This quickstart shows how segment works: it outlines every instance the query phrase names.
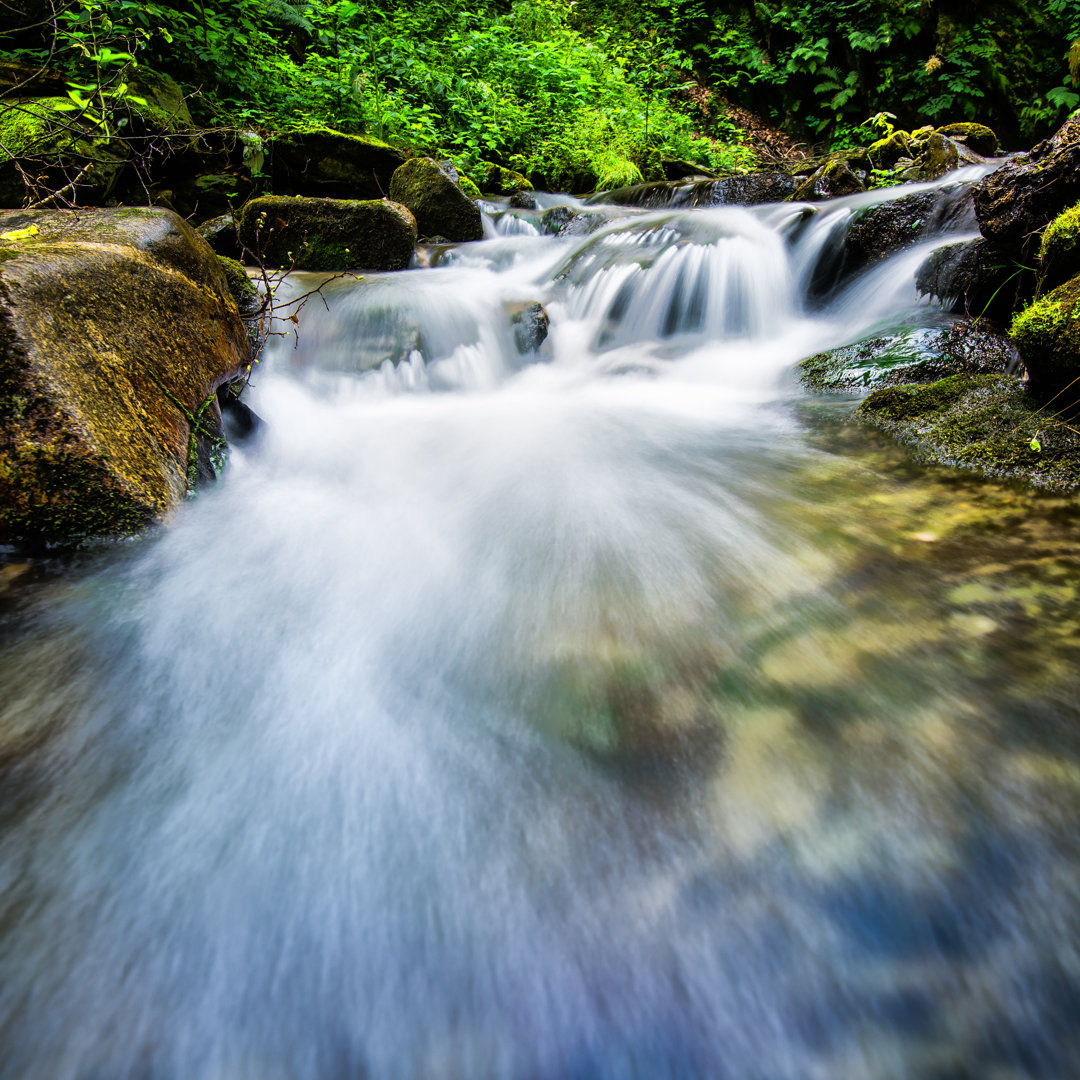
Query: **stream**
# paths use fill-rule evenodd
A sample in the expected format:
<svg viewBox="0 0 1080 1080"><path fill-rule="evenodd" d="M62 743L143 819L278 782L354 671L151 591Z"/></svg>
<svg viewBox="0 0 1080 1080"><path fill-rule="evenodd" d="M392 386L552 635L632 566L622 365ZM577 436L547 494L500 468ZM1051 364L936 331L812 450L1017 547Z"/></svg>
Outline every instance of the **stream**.
<svg viewBox="0 0 1080 1080"><path fill-rule="evenodd" d="M290 337L271 340L254 374L249 402L266 424L234 450L226 477L146 538L31 564L0 555L0 1075L5 1080L1005 1080L1080 1076L1080 510L1075 500L911 463L904 451L851 422L855 398L808 396L793 369L808 354L873 334L947 319L916 295L912 275L931 249L976 232L962 212L947 233L837 282L828 271L854 213L911 187L818 204L637 211L544 195L533 212L489 203L486 241L424 248L423 268L356 279L293 275L281 298L315 289ZM544 213L568 204L591 233L543 235ZM550 332L538 350L519 339L535 302L547 309ZM978 170L946 178L960 193Z"/></svg>

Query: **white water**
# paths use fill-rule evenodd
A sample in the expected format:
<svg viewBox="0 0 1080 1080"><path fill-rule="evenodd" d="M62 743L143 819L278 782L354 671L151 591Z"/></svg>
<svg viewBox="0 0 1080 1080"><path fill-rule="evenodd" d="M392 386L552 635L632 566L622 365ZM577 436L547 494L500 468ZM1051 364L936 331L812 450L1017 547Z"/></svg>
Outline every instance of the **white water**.
<svg viewBox="0 0 1080 1080"><path fill-rule="evenodd" d="M814 264L858 200L828 207L793 241L798 207L617 215L593 237L557 240L499 221L490 240L453 250L441 267L332 283L303 310L298 341L274 344L257 370L251 403L267 424L257 445L235 450L229 475L153 539L46 590L25 632L5 649L3 724L52 734L11 776L0 859L0 1077L56 1080L667 1077L791 1080L1071 1075L1076 883L1064 870L1054 825L1021 843L1012 833L1014 808L1030 791L1003 792L945 767L936 738L946 729L976 756L992 743L960 658L913 652L900 620L880 611L848 643L873 679L828 644L847 632L843 559L824 546L802 479L831 461L807 439L793 409L792 365L805 354L911 321L918 305L911 279L925 249L894 257L813 309L803 300ZM887 725L888 754L816 741L847 700L860 723ZM537 355L517 352L509 316L532 300L547 306L552 331Z"/></svg>

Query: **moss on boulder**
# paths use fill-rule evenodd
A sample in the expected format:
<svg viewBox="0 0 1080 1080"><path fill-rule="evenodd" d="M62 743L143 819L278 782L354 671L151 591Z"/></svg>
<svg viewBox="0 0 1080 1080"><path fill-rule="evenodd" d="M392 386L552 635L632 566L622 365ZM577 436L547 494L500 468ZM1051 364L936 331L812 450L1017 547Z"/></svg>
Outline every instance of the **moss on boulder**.
<svg viewBox="0 0 1080 1080"><path fill-rule="evenodd" d="M0 233L36 227L39 231L26 239L1 241L0 278L0 542L32 545L73 543L86 538L129 534L162 517L183 500L193 477L211 477L223 446L220 414L213 399L217 386L241 373L250 360L244 332L218 259L182 219L164 209L0 212ZM193 432L192 417L199 417L198 432Z"/></svg>
<svg viewBox="0 0 1080 1080"><path fill-rule="evenodd" d="M423 157L410 159L395 172L390 183L390 197L408 208L415 216L418 229L422 236L441 236L455 242L477 240L483 237L482 215L478 207L435 160Z"/></svg>
<svg viewBox="0 0 1080 1080"><path fill-rule="evenodd" d="M270 267L335 272L353 269L384 271L404 269L410 261L417 237L416 220L406 207L388 200L349 200L279 196L263 196L246 204L241 211L239 237L243 246Z"/></svg>
<svg viewBox="0 0 1080 1080"><path fill-rule="evenodd" d="M931 384L894 387L873 392L860 405L856 414L862 422L888 433L910 448L918 461L969 469L991 477L1022 479L1038 487L1061 491L1074 490L1080 483L1080 438L1056 417L1040 410L1040 404L1017 377L1002 375L954 375Z"/></svg>
<svg viewBox="0 0 1080 1080"><path fill-rule="evenodd" d="M493 163L482 163L480 167L480 175L479 186L483 192L504 196L512 195L520 191L533 191L533 185L523 174L503 167Z"/></svg>
<svg viewBox="0 0 1080 1080"><path fill-rule="evenodd" d="M366 136L350 135L326 127L277 133L265 143L267 153L264 169L269 175L273 190L278 193L366 200L381 198L388 192L392 175L406 159L403 153L381 140Z"/></svg>
<svg viewBox="0 0 1080 1080"><path fill-rule="evenodd" d="M86 120L77 120L69 110L71 103L67 97L8 100L0 111L0 207L14 208L64 187L77 178L79 183L67 193L67 200L83 205L96 205L115 189L130 155L123 141L101 137ZM29 191L23 177L24 171L35 182Z"/></svg>
<svg viewBox="0 0 1080 1080"><path fill-rule="evenodd" d="M1008 340L989 326L977 320L958 322L946 327L913 328L891 335L871 338L812 356L799 364L799 378L806 388L818 393L852 393L902 384L937 380L951 374L1003 373L1016 357Z"/></svg>
<svg viewBox="0 0 1080 1080"><path fill-rule="evenodd" d="M937 133L954 140L961 140L971 149L981 156L986 157L992 157L998 152L999 144L997 136L993 130L985 125L972 122L959 122L945 125L936 129Z"/></svg>
<svg viewBox="0 0 1080 1080"><path fill-rule="evenodd" d="M851 161L848 155L833 155L821 165L804 181L799 185L791 197L792 201L817 201L845 196L866 190L865 180L856 170L861 161Z"/></svg>
<svg viewBox="0 0 1080 1080"><path fill-rule="evenodd" d="M467 176L463 175L459 175L458 184L461 189L469 198L473 199L482 198L482 193L479 187Z"/></svg>
<svg viewBox="0 0 1080 1080"><path fill-rule="evenodd" d="M1027 367L1032 383L1042 391L1051 392L1064 388L1080 376L1080 275L1030 304L1014 318L1011 328L1011 337Z"/></svg>
<svg viewBox="0 0 1080 1080"><path fill-rule="evenodd" d="M1039 250L1039 260L1045 276L1045 282L1051 286L1059 284L1080 273L1080 203L1077 203L1056 217L1044 231Z"/></svg>
<svg viewBox="0 0 1080 1080"><path fill-rule="evenodd" d="M229 293L242 316L248 314L260 305L259 291L249 276L244 266L236 260L228 257L219 255L218 260L223 272Z"/></svg>

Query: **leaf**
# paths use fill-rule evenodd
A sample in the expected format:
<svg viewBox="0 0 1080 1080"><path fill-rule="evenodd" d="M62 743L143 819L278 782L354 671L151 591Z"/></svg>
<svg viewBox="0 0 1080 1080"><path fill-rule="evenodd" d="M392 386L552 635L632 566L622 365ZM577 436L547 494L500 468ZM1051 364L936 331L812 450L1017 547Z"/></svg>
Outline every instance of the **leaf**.
<svg viewBox="0 0 1080 1080"><path fill-rule="evenodd" d="M7 231L0 234L0 240L13 241L25 239L36 235L40 232L36 225L31 224L25 228Z"/></svg>
<svg viewBox="0 0 1080 1080"><path fill-rule="evenodd" d="M1036 436L1032 438L1029 445L1031 450L1037 452L1041 452L1041 444Z"/></svg>

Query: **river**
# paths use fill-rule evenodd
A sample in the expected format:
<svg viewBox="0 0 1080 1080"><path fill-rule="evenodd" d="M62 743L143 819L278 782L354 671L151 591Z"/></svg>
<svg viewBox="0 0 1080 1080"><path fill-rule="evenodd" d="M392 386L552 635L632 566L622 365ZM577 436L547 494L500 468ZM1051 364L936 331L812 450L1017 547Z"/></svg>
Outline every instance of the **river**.
<svg viewBox="0 0 1080 1080"><path fill-rule="evenodd" d="M559 238L540 234L541 213L490 206L487 241L428 251L431 267L329 282L302 309L296 335L271 341L254 375L249 401L265 423L256 439L235 447L225 478L144 539L26 565L8 552L0 578L0 1073L3 1080L654 1080L1001 1080L1075 1077L1080 1069L1080 568L1075 501L911 463L903 452L851 422L854 399L810 397L793 375L802 356L883 330L941 320L914 292L913 272L935 241L898 254L849 282L829 282L826 263L855 211L893 191L820 205L644 211L599 206L596 232ZM537 352L516 341L513 318L541 301L551 330ZM324 282L301 275L282 285L284 299Z"/></svg>

